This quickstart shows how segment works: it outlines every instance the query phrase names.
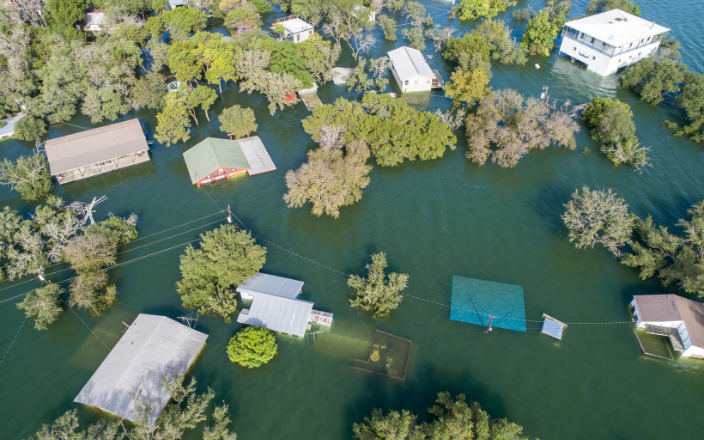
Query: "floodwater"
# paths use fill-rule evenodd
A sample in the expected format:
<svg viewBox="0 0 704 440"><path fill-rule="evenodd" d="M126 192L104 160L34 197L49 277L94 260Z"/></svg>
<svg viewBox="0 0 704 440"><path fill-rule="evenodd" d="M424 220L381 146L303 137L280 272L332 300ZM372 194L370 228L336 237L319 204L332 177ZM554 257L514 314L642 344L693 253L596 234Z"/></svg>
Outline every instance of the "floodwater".
<svg viewBox="0 0 704 440"><path fill-rule="evenodd" d="M314 144L302 129L300 120L310 114L302 104L269 117L264 97L239 92L231 85L212 109L210 124L204 116L186 145L152 145L152 162L54 189L54 193L75 201L106 195L95 216L139 214L139 230L142 237L207 216L201 220L127 246L117 260L126 264L109 272L120 293L120 305L101 318L67 310L47 331L35 331L11 302L1 303L0 384L1 439L26 438L67 410L77 408L84 424L102 416L72 401L120 337L138 313L155 313L175 318L186 314L174 289L183 244L216 225L216 212L229 206L269 250L264 271L305 281L302 298L315 302L315 308L335 314L331 330L312 341L278 337L279 354L270 364L252 371L231 364L224 347L240 326L201 316L196 328L209 334L208 345L192 372L202 390L213 387L217 402L228 402L234 429L241 439L350 439L354 422L359 422L375 408L413 410L422 421L438 392L463 393L496 417L505 417L525 427L525 434L545 440L698 438L704 427L699 409L704 396L704 363L684 360L669 362L643 357L631 325L569 325L560 343L538 332L538 323L529 321L527 333L497 329L485 336L481 327L449 320L448 307L407 297L387 322L377 322L349 307L345 274L362 274L371 253L386 251L391 270L410 274L407 294L448 305L453 274L524 286L526 317L537 321L544 312L566 323L627 321L627 304L634 294L666 292L656 281L641 281L636 271L620 264L602 249L577 251L568 241L560 216L572 191L585 185L616 190L637 214L674 229L690 205L704 199L704 146L671 137L659 122L681 117L679 110L642 104L633 93L618 88L614 77L603 79L554 54L548 59L535 57L522 67L494 66L493 89L510 87L536 97L547 84L552 98L580 103L602 95L631 102L641 143L651 146L652 167L639 174L626 167L613 167L582 129L576 151L553 148L526 157L514 169L474 165L465 159L464 131L458 130L459 147L436 160L408 162L394 168L375 167L361 202L342 209L340 219L313 217L308 208L288 209L283 200L285 171L299 167ZM268 174L233 179L202 188L192 187L181 153L209 135L222 136L215 116L234 103L255 109L260 135L278 169ZM642 15L674 29L672 33L682 44L684 61L695 71L704 71L704 51L696 36L704 3L652 0L641 4ZM350 359L367 359L376 329L413 341L406 379L401 381L350 369ZM32 145L9 140L0 143L1 156L12 159L30 152ZM34 280L15 287L1 282L0 301L26 292L40 285ZM447 79L454 68L428 45L429 63ZM450 101L436 93L414 105L423 110L447 109ZM425 1L436 23L446 26L449 3ZM324 85L318 93L324 103L348 95L342 86ZM33 209L3 187L2 203L25 212ZM126 116L139 118L153 136L155 115L143 112ZM399 42L381 42L372 55L376 57L404 43L399 31ZM75 132L77 126L51 126L51 138ZM572 13L582 15L588 0L579 0ZM91 124L79 115L69 122L83 128ZM519 6L542 7L541 0L519 1ZM57 282L70 276L68 271L49 277ZM338 65L353 65L348 51ZM524 27L513 22L519 37ZM200 438L197 430L185 438Z"/></svg>

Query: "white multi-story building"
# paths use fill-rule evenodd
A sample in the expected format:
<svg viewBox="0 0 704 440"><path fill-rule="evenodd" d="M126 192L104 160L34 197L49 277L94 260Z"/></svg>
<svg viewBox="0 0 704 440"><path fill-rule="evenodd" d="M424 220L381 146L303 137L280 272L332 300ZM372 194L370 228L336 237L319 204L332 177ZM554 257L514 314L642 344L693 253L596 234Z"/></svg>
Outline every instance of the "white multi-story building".
<svg viewBox="0 0 704 440"><path fill-rule="evenodd" d="M568 22L564 26L562 32L563 37L559 52L585 64L588 69L602 76L606 76L615 73L620 69L649 56L658 48L663 34L671 30L655 23L617 9Z"/></svg>
<svg viewBox="0 0 704 440"><path fill-rule="evenodd" d="M645 329L646 333L669 337L674 349L681 352L683 357L704 359L704 304L684 298L677 295L664 294L660 295L636 295L631 303L631 309L636 320L637 327Z"/></svg>

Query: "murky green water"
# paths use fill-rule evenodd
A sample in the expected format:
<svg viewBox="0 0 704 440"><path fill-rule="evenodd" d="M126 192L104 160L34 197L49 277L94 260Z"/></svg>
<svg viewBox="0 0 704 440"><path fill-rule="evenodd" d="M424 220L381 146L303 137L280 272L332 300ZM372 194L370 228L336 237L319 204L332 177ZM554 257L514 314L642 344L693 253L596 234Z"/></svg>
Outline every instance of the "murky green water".
<svg viewBox="0 0 704 440"><path fill-rule="evenodd" d="M554 54L550 59L536 58L523 67L494 66L493 89L512 87L535 97L548 84L553 98L583 102L597 96L614 96L632 103L639 139L652 147L653 167L640 174L610 164L582 130L577 151L552 149L526 157L515 169L473 165L464 159L464 133L458 130L459 148L432 162L410 162L395 168L375 168L361 203L343 209L339 220L312 217L308 209L288 210L283 200L285 171L300 166L312 143L299 124L308 113L302 104L270 118L264 98L227 89L224 101L254 108L259 121L259 133L279 170L264 175L234 179L199 189L191 185L181 153L208 135L222 136L215 117L209 125L204 118L188 144L167 148L156 143L152 148L152 162L54 190L69 200L108 196L96 215L138 213L142 237L213 213L229 205L254 233L296 253L346 273L360 273L372 252L386 251L392 270L410 273L409 294L449 305L452 274L523 285L528 319L547 313L565 322L627 321L626 305L633 294L662 292L656 282L640 282L635 271L619 264L603 250L578 251L567 241L560 217L569 194L582 185L615 189L639 215L652 214L657 222L672 227L690 205L704 198L701 169L704 165L703 146L672 138L658 122L680 116L676 110L639 103L635 95L617 88L614 77L603 79ZM423 418L439 390L465 394L496 417L506 417L524 426L528 435L545 439L625 439L698 438L704 427L699 411L704 394L704 363L690 361L664 362L643 357L632 328L622 325L569 326L560 344L543 335L530 322L527 334L498 329L487 336L476 326L450 321L448 308L407 298L389 321L379 323L350 309L345 277L270 245L265 272L305 280L303 298L315 302L316 308L336 314L331 331L313 343L279 337L279 354L271 364L252 372L232 365L225 355L225 345L239 325L201 317L197 327L210 335L207 348L193 372L201 387L214 387L217 401L229 402L235 430L241 439L350 439L352 426L376 407L412 410ZM86 424L99 416L71 402L107 354L107 349L69 310L47 331L35 331L27 321L0 367L0 438L25 438L69 409L76 408ZM179 248L122 266L109 273L119 289L121 305L101 318L77 314L109 348L117 342L125 326L139 313L158 313L174 318L185 314L173 287L178 278ZM697 32L704 7L700 2L643 1L643 16L675 29L672 33L682 42L684 59L693 70L704 71L704 51ZM414 341L405 383L347 368L350 358L366 359L376 329ZM4 355L24 318L11 302L0 304L0 356ZM120 255L123 262L192 240L211 225ZM11 159L29 152L32 145L3 140L0 154ZM218 219L213 217L130 245L126 251ZM449 4L426 2L436 23L445 25ZM0 301L39 286L33 281L12 289L0 283ZM324 103L347 94L342 87L328 84L319 91ZM431 110L448 108L448 99L435 95L416 107ZM428 47L431 65L448 78L452 68ZM25 212L31 209L3 187L2 202ZM78 128L66 125L50 127L52 137L76 132ZM152 114L138 115L152 135L156 121ZM404 43L381 43L373 57ZM70 124L89 127L87 118L75 117ZM579 0L573 12L581 14L588 1ZM225 103L218 101L211 114L219 114ZM518 5L540 7L542 2L533 0ZM352 65L348 52L339 65ZM581 147L588 146L593 154L582 155Z"/></svg>

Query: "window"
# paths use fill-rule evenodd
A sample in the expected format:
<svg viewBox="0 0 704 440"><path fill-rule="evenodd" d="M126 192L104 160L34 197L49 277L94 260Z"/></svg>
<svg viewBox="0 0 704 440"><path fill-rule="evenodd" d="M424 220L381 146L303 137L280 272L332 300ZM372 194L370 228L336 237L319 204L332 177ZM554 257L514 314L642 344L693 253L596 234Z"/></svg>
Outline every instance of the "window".
<svg viewBox="0 0 704 440"><path fill-rule="evenodd" d="M414 85L417 85L418 83L418 79L415 79L414 81Z"/></svg>
<svg viewBox="0 0 704 440"><path fill-rule="evenodd" d="M409 80L405 80L404 84L407 85L409 85Z"/></svg>

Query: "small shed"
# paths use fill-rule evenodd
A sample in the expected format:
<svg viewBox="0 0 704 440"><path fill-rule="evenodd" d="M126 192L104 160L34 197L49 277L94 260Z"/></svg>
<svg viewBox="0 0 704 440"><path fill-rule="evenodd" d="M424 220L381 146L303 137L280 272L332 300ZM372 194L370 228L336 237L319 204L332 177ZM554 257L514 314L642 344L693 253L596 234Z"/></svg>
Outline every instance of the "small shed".
<svg viewBox="0 0 704 440"><path fill-rule="evenodd" d="M257 293L250 309L242 309L237 319L238 323L263 327L273 331L297 337L304 337L308 323L311 318L313 303L311 302L281 297L262 293Z"/></svg>
<svg viewBox="0 0 704 440"><path fill-rule="evenodd" d="M14 126L21 118L25 116L25 114L20 114L15 116L8 118L0 120L0 139L10 138L14 133Z"/></svg>
<svg viewBox="0 0 704 440"><path fill-rule="evenodd" d="M276 25L281 25L284 29L284 34L278 38L279 41L288 40L297 43L304 41L314 34L314 28L312 24L301 18L293 15L291 16L285 17L273 23L271 29L274 30Z"/></svg>
<svg viewBox="0 0 704 440"><path fill-rule="evenodd" d="M200 185L244 173L254 175L276 170L275 166L262 142L258 136L251 137L235 140L222 139L209 137L183 153L190 177L194 185Z"/></svg>
<svg viewBox="0 0 704 440"><path fill-rule="evenodd" d="M51 175L56 177L60 184L82 179L151 160L148 153L149 147L140 123L138 119L130 120L80 132L70 135L48 140L45 144L45 149L50 168Z"/></svg>
<svg viewBox="0 0 704 440"><path fill-rule="evenodd" d="M543 326L541 332L556 339L561 340L563 333L564 329L567 325L553 318L546 314L543 314Z"/></svg>
<svg viewBox="0 0 704 440"><path fill-rule="evenodd" d="M400 88L404 92L412 92L429 91L434 88L439 88L443 86L443 81L439 73L432 70L423 55L419 50L405 46L400 47L387 53L392 63L392 72Z"/></svg>
<svg viewBox="0 0 704 440"><path fill-rule="evenodd" d="M134 397L138 392L151 408L148 418L151 424L155 422L171 398L171 394L165 393L162 384L162 376L172 377L186 373L204 345L208 335L190 328L163 316L139 314L84 387L74 400L74 402L93 406L132 421L136 415Z"/></svg>
<svg viewBox="0 0 704 440"><path fill-rule="evenodd" d="M236 288L236 292L239 293L242 299L248 301L252 301L256 295L261 293L269 295L292 299L296 299L301 292L304 282L282 277L262 273L258 272L252 277L244 281L241 285Z"/></svg>

